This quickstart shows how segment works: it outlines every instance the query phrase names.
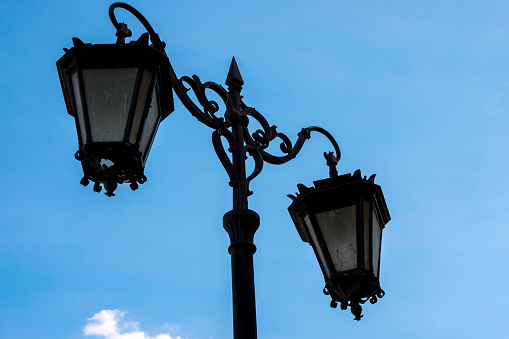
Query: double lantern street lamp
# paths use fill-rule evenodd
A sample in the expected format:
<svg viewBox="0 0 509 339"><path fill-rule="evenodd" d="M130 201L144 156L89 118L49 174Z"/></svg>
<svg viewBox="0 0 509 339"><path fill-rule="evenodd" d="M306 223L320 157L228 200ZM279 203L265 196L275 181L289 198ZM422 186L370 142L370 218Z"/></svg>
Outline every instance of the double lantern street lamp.
<svg viewBox="0 0 509 339"><path fill-rule="evenodd" d="M362 177L359 170L352 174L338 175L336 166L340 158L340 149L331 134L322 128L314 126L302 129L295 144L284 134L279 132L254 108L246 106L240 93L244 83L234 58L226 79L227 90L213 82L202 83L197 76L177 78L164 49L165 45L145 18L135 9L128 4L116 2L109 7L109 16L116 29L116 44L91 45L73 37L74 48L65 49L65 54L56 63L68 112L75 118L79 144L75 157L81 162L84 174L81 184L87 186L92 180L94 191L100 192L104 186L107 196L113 196L118 184L129 183L133 190L145 182L144 167L159 124L173 111L173 91L193 116L212 129L213 146L230 179L229 185L233 188L233 209L224 215L223 224L230 237L231 243L228 250L231 255L232 275L234 338L256 338L256 320L254 288L253 255L256 249L252 239L259 225L259 215L248 208L249 184L261 172L264 162L279 165L294 159L313 132L322 133L331 143L335 152L324 153L331 177L314 182L314 188L298 184L299 194L288 196L293 200L288 210L302 240L312 246L325 278L324 293L331 296L331 307L351 308L356 320L361 320L361 305L368 301L374 303L385 294L379 283L380 252L382 231L390 217L381 188L374 183L374 175L367 179ZM123 8L137 17L147 30L138 40L126 43L125 39L132 35L126 24L117 22L114 13L115 8ZM216 93L226 105L224 117L215 116L220 106L207 98L206 89ZM282 141L280 148L284 155L277 156L266 151L269 145L276 137ZM247 177L245 163L249 155L254 161L254 171ZM249 118L256 120L263 127L250 134ZM201 109L187 94L190 89L194 93ZM228 143L228 150L224 149L222 137Z"/></svg>

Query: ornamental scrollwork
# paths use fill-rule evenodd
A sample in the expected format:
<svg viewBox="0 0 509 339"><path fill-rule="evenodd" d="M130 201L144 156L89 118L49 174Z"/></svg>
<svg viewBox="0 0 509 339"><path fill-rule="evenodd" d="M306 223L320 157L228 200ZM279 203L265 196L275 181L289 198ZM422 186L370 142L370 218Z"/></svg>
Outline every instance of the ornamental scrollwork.
<svg viewBox="0 0 509 339"><path fill-rule="evenodd" d="M324 129L316 126L304 127L298 134L294 145L287 135L278 131L276 125L270 125L263 115L254 108L245 105L240 94L242 87L243 81L235 61L233 59L227 79L228 90L219 84L210 81L203 83L197 75L178 77L169 61L165 72L171 79L171 86L180 100L189 112L199 121L214 130L212 137L213 147L228 175L230 180L229 185L235 188L245 184L246 194L251 195L249 184L262 170L265 162L276 165L281 165L295 158L313 131L322 134L333 144L334 152L324 153L332 177L337 175L336 167L341 155L339 147L332 135ZM143 15L131 6L124 3L114 3L109 10L110 19L117 30L117 43L121 44L125 43L125 38L132 36L132 32L128 29L126 24L117 22L114 13L114 8L123 8L132 13L145 27L153 47L160 52L166 55L164 43ZM254 169L250 175L240 174L238 168L234 164L234 152L243 152L243 161L249 156L254 160ZM224 115L220 117L215 114L220 110L219 102L208 98L207 91L215 93L221 100L225 107ZM268 150L270 144L276 140L280 140L280 148L282 155L271 154ZM256 120L261 127L252 133L249 130L249 118ZM194 93L197 103L189 96L189 92ZM225 150L222 138L227 142L228 146ZM143 40L149 42L145 35Z"/></svg>
<svg viewBox="0 0 509 339"><path fill-rule="evenodd" d="M173 87L178 87L179 91L181 91L181 85L186 93L185 101L192 100L187 96L187 92L192 89L198 101L203 108L203 110L195 109L190 113L198 115L209 121L220 124L225 120L219 116L219 118L214 114L219 110L219 106L217 102L213 100L209 100L205 91L209 89L216 93L223 101L225 105L227 101L227 92L222 86L213 82L207 82L202 84L198 76L194 74L192 77L184 76L178 80L178 85ZM188 84L190 88L185 87L184 83ZM181 96L178 97L182 100Z"/></svg>
<svg viewBox="0 0 509 339"><path fill-rule="evenodd" d="M347 310L348 307L350 307L351 312L354 316L356 321L360 321L363 316L362 313L362 304L364 304L368 301L373 304L377 303L378 299L385 297L385 291L380 288L379 283L373 291L370 296L363 298L356 297L351 300L347 300L341 287L337 284L329 280L323 290L323 294L330 296L332 299L329 305L333 308L337 308L339 302L341 310Z"/></svg>

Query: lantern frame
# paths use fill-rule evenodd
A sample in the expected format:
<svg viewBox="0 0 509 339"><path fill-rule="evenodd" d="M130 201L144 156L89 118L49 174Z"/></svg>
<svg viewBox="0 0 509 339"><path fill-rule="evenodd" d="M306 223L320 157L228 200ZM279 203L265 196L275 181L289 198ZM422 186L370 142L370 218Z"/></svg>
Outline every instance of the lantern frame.
<svg viewBox="0 0 509 339"><path fill-rule="evenodd" d="M111 196L119 183L129 182L133 190L137 188L137 183L145 183L144 167L154 138L160 122L174 110L169 61L165 54L148 45L148 35L146 32L140 39L129 44L103 44L97 45L85 44L77 38L73 38L74 46L70 50L65 49L65 54L57 62L57 67L68 113L74 117L78 134L79 148L74 157L82 163L84 177L80 182L86 186L90 180L95 182L94 191L101 191L101 182L106 190L106 195ZM134 75L134 82L129 85L132 90L126 113L125 123L114 140L95 140L87 100L84 73L89 70L118 71L131 71ZM152 105L156 105L157 113L151 110Z"/></svg>
<svg viewBox="0 0 509 339"><path fill-rule="evenodd" d="M377 297L383 297L384 293L379 283L381 241L383 230L391 218L380 186L374 183L374 175L368 179L361 177L360 169L352 174L347 174L313 182L315 187L307 187L301 184L298 185L299 192L296 197L289 196L294 200L288 209L302 241L310 243L317 258L325 280L325 286L324 293L332 297L331 306L336 307L338 302L342 304L340 308L345 309L350 306L356 320L360 320L362 309L359 304L363 304L368 300L375 304ZM326 236L317 218L318 213L338 211L349 207L354 207L353 219L349 223L355 223L355 238L350 240L355 246L355 266L343 269L338 269L341 263L335 263L331 254L332 249L327 247ZM374 257L375 245L373 237L374 219L380 228L380 236L376 263ZM344 234L348 220L339 220L345 224L337 225Z"/></svg>

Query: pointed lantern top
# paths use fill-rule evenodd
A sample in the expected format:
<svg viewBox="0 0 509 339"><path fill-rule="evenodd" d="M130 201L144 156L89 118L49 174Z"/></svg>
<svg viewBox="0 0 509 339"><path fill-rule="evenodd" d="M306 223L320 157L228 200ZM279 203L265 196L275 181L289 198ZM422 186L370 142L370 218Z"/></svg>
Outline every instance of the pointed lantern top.
<svg viewBox="0 0 509 339"><path fill-rule="evenodd" d="M225 84L229 86L236 84L242 86L244 83L236 62L235 57L233 57L232 60Z"/></svg>

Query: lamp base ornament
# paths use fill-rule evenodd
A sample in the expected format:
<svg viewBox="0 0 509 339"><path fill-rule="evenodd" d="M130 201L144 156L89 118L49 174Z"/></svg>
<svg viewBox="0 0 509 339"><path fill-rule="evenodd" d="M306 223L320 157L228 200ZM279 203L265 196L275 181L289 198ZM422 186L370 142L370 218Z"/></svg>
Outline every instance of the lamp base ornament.
<svg viewBox="0 0 509 339"><path fill-rule="evenodd" d="M350 306L351 313L355 316L354 320L360 321L363 316L362 313L362 308L361 304L367 303L368 299L371 304L375 304L378 300L378 298L384 298L385 292L380 288L379 284L373 282L369 284L376 288L368 295L361 293L362 291L360 284L352 284L346 287L342 287L338 282L331 280L327 281L323 291L324 295L329 295L332 299L330 305L333 308L337 308L339 302L341 310L346 310Z"/></svg>
<svg viewBox="0 0 509 339"><path fill-rule="evenodd" d="M76 160L80 161L85 175L80 182L83 186L87 186L90 181L94 182L94 191L99 192L102 190L101 183L104 187L105 193L108 197L115 196L114 192L119 184L128 183L133 191L137 189L139 184L145 183L147 179L145 175L141 158L141 153L134 147L125 143L98 143L94 144L86 145L75 153Z"/></svg>

